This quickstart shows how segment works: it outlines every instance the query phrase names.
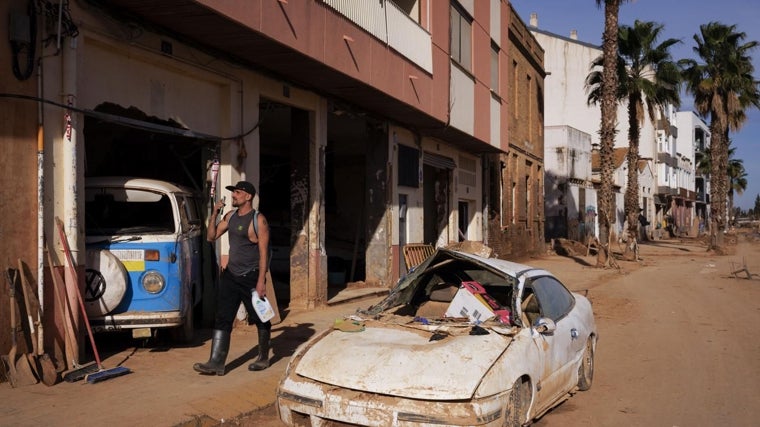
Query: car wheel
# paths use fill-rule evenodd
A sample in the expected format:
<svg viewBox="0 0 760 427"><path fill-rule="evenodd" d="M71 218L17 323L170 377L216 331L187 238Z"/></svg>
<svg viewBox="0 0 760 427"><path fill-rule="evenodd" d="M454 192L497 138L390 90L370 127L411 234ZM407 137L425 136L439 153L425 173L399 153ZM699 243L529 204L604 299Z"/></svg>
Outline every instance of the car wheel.
<svg viewBox="0 0 760 427"><path fill-rule="evenodd" d="M523 378L519 378L514 384L512 388L507 405L504 426L507 427L518 427L526 424L526 419L531 401L531 389L529 381L528 381Z"/></svg>
<svg viewBox="0 0 760 427"><path fill-rule="evenodd" d="M587 342L578 372L578 386L579 390L584 391L590 389L593 380L594 370L594 351L592 338L590 337Z"/></svg>
<svg viewBox="0 0 760 427"><path fill-rule="evenodd" d="M109 313L117 307L126 294L128 281L128 272L119 259L111 252L107 250L87 250L86 259L84 302L88 316L101 316Z"/></svg>

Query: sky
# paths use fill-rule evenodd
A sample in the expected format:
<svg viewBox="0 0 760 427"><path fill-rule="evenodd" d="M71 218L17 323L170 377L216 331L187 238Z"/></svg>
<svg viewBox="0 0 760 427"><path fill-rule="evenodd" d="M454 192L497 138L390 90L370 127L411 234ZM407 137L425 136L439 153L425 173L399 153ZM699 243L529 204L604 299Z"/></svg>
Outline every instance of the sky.
<svg viewBox="0 0 760 427"><path fill-rule="evenodd" d="M675 60L686 58L699 59L693 52L694 40L693 36L700 33L699 26L714 21L729 25L735 25L737 31L747 33L743 42L760 41L760 0L630 0L620 5L619 24L632 26L636 20L657 22L663 25L660 42L672 37L682 41L670 50ZM511 0L512 5L527 26L530 22L530 15L535 12L538 16L538 29L569 37L572 30L577 30L578 41L601 45L604 22L603 9L597 6L596 0ZM734 194L734 206L746 210L754 207L755 200L760 191L760 111L752 109L747 112L748 119L738 132L731 133L732 147L736 147L735 158L742 159L747 175L747 188L742 195ZM751 52L755 69L754 78L760 81L760 46ZM680 111L693 110L693 100L688 96L682 96Z"/></svg>

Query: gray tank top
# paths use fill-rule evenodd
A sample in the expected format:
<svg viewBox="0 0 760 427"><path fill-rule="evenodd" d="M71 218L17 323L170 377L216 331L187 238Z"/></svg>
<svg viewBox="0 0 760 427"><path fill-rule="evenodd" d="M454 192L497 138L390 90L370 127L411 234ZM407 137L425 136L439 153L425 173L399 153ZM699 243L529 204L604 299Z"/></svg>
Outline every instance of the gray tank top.
<svg viewBox="0 0 760 427"><path fill-rule="evenodd" d="M243 276L259 268L260 257L258 244L251 242L248 236L248 231L254 216L255 211L253 210L247 214L240 216L237 211L230 214L228 232L229 232L230 248L229 259L227 269L236 276Z"/></svg>

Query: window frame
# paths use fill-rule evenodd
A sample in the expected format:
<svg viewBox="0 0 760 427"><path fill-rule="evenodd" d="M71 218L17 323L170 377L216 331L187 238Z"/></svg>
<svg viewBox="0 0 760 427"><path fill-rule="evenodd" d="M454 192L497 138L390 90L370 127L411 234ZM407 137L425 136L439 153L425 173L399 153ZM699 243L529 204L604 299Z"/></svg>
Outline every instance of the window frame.
<svg viewBox="0 0 760 427"><path fill-rule="evenodd" d="M472 24L473 20L463 7L456 2L452 2L450 8L450 56L453 61L469 73L472 73ZM467 25L463 29L463 24Z"/></svg>

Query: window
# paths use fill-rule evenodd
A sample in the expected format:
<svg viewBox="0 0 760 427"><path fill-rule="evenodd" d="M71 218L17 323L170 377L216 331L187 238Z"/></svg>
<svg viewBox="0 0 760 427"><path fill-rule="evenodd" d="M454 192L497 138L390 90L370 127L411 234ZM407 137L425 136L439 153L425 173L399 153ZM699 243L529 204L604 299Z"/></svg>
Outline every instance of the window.
<svg viewBox="0 0 760 427"><path fill-rule="evenodd" d="M398 147L398 184L402 186L412 187L416 188L419 187L419 162L420 158L418 149L399 144Z"/></svg>
<svg viewBox="0 0 760 427"><path fill-rule="evenodd" d="M468 227L470 218L469 209L469 203L466 201L458 201L458 241L462 241L467 240L468 236Z"/></svg>
<svg viewBox="0 0 760 427"><path fill-rule="evenodd" d="M405 13L413 20L418 23L420 22L420 9L419 0L390 0L390 2L396 6Z"/></svg>
<svg viewBox="0 0 760 427"><path fill-rule="evenodd" d="M518 77L518 66L517 62L513 60L512 65L512 69L513 83L512 81L513 90L512 99L513 115L516 119L518 116L519 100Z"/></svg>
<svg viewBox="0 0 760 427"><path fill-rule="evenodd" d="M532 280L532 286L538 300L542 316L549 318L556 322L569 313L574 304L574 299L572 295L560 282L553 278L546 276Z"/></svg>
<svg viewBox="0 0 760 427"><path fill-rule="evenodd" d="M471 72L471 24L472 20L460 6L452 3L451 8L451 38L450 42L451 46L451 55L452 59L467 71Z"/></svg>
<svg viewBox="0 0 760 427"><path fill-rule="evenodd" d="M459 158L459 181L460 185L464 185L472 187L475 187L476 183L476 163L475 159L474 159L460 155Z"/></svg>
<svg viewBox="0 0 760 427"><path fill-rule="evenodd" d="M525 175L525 198L524 213L526 222L526 226L529 226L530 218L530 205L531 201L530 198L530 194L532 190L531 185L530 175Z"/></svg>
<svg viewBox="0 0 760 427"><path fill-rule="evenodd" d="M533 189L532 185L533 183L531 178L532 164L530 161L526 161L525 164L525 187L524 212L526 223L526 227L530 227L531 213L532 194Z"/></svg>
<svg viewBox="0 0 760 427"><path fill-rule="evenodd" d="M511 197L512 209L512 224L516 224L517 212L517 205L516 201L517 193L517 187L516 182L512 181L512 193Z"/></svg>
<svg viewBox="0 0 760 427"><path fill-rule="evenodd" d="M491 59L490 63L491 67L491 88L492 92L498 95L499 93L499 46L493 41L491 41Z"/></svg>
<svg viewBox="0 0 760 427"><path fill-rule="evenodd" d="M531 75L526 75L526 81L525 79L526 87L527 109L527 119L528 137L531 142L533 141L533 127L534 123L533 112L534 107L533 103L532 80Z"/></svg>

